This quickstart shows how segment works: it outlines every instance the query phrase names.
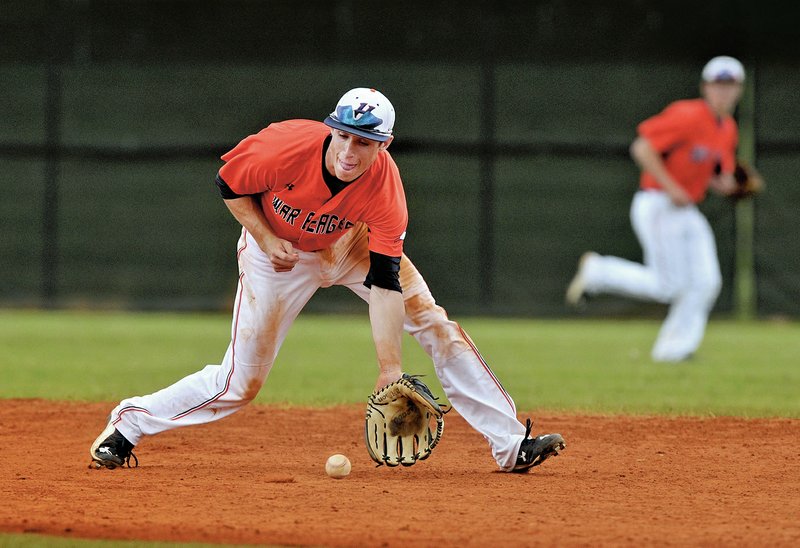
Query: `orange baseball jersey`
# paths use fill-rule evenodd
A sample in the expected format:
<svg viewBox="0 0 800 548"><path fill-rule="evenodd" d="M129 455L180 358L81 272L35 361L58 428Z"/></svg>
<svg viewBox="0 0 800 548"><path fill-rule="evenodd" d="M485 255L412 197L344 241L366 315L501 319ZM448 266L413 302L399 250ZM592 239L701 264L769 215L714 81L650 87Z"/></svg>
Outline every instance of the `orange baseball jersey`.
<svg viewBox="0 0 800 548"><path fill-rule="evenodd" d="M649 142L653 148L661 153L667 170L677 182L684 188L695 203L702 201L705 196L710 178L714 176L715 166L720 165L722 173L733 173L735 166L735 156L738 139L738 130L735 120L730 116L719 119L704 99L692 99L673 102L660 113L641 122L637 128L638 134ZM642 189L661 189L660 185L650 173L644 171L639 182Z"/></svg>
<svg viewBox="0 0 800 548"><path fill-rule="evenodd" d="M261 206L271 227L277 236L290 242L301 251L315 251L329 247L357 222L363 222L369 227L369 249L374 252L395 257L401 256L408 218L405 196L398 168L386 150L381 150L371 168L333 197L323 178L324 162L323 145L331 130L324 123L308 120L291 120L272 124L258 133L247 137L220 158L226 163L220 168L220 177L237 195L260 194Z"/></svg>

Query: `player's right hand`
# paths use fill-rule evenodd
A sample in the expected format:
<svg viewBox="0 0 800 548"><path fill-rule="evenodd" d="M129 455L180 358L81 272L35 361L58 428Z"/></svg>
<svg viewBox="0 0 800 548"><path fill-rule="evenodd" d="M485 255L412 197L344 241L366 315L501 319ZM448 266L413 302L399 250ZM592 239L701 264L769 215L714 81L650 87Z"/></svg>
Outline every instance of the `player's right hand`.
<svg viewBox="0 0 800 548"><path fill-rule="evenodd" d="M687 206L692 204L693 202L689 195L682 187L676 185L666 189L669 196L673 204L678 207L682 207Z"/></svg>
<svg viewBox="0 0 800 548"><path fill-rule="evenodd" d="M299 260L299 255L294 249L290 241L279 239L275 239L265 250L273 267L276 272L286 272L292 270Z"/></svg>

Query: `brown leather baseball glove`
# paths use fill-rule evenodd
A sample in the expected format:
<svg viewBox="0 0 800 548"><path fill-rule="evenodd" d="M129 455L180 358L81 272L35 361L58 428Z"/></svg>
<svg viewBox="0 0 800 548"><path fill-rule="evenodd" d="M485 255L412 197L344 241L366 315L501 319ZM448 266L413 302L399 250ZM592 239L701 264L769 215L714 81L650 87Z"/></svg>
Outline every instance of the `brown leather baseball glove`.
<svg viewBox="0 0 800 548"><path fill-rule="evenodd" d="M763 179L758 171L752 166L743 162L738 161L733 174L737 188L730 196L736 200L750 197L764 190L765 184Z"/></svg>
<svg viewBox="0 0 800 548"><path fill-rule="evenodd" d="M416 376L404 374L401 378L372 393L368 399L365 426L365 441L370 457L379 465L386 465L392 467L399 465L410 466L429 456L441 437L444 426L443 416L444 412L427 386ZM430 428L435 420L435 434Z"/></svg>

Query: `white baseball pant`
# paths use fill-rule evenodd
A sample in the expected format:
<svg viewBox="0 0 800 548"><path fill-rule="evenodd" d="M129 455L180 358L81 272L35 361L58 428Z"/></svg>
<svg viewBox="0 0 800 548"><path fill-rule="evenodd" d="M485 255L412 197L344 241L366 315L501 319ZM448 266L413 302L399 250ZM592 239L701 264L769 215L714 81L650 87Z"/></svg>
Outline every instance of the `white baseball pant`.
<svg viewBox="0 0 800 548"><path fill-rule="evenodd" d="M662 325L651 353L653 360L669 362L683 360L696 351L703 339L709 315L721 288L722 281L713 232L707 220L695 205L680 207L674 205L667 194L661 191L641 190L635 194L631 208L631 223L642 247L644 264L610 256L589 255L582 269L586 293L591 294L607 293L670 304L669 311Z"/></svg>
<svg viewBox="0 0 800 548"><path fill-rule="evenodd" d="M238 244L239 284L234 304L230 344L220 365L210 365L153 394L125 399L112 411L111 422L135 446L143 437L178 427L211 422L232 414L255 398L271 369L290 326L317 289L334 285L346 286L367 302L370 290L363 285L369 266L366 225L357 225L328 249L316 252L298 251L301 259L290 272L276 273L255 240L244 230ZM488 441L493 455L500 468L507 471L513 468L526 428L517 420L515 404L483 359L468 336L457 323L448 319L445 310L436 304L426 282L404 254L401 263L400 276L406 308L405 330L413 335L433 360L436 374L449 401L462 417Z"/></svg>

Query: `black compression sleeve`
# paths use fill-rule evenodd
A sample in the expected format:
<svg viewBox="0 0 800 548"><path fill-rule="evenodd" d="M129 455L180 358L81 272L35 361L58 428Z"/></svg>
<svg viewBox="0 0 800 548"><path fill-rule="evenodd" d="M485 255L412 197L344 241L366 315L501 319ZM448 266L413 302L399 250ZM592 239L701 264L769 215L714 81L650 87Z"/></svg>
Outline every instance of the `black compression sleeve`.
<svg viewBox="0 0 800 548"><path fill-rule="evenodd" d="M370 288L374 285L386 289L397 291L402 293L402 288L399 279L400 262L401 258L388 256L370 251L370 268L364 283L365 286Z"/></svg>
<svg viewBox="0 0 800 548"><path fill-rule="evenodd" d="M240 195L234 192L222 178L218 172L215 181L221 196L225 200L234 199L242 197L246 195Z"/></svg>

